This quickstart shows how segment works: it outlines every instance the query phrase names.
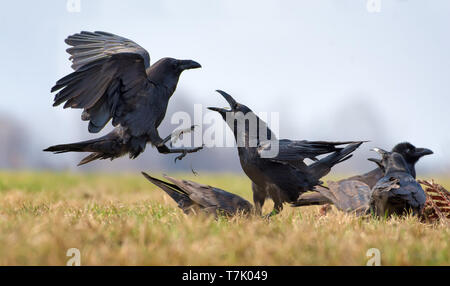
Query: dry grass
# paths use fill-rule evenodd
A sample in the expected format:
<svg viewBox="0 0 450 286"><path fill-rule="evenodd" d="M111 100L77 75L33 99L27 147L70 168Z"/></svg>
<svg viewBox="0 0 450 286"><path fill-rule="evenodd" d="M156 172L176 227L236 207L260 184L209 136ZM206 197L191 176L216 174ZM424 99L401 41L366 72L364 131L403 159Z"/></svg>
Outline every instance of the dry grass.
<svg viewBox="0 0 450 286"><path fill-rule="evenodd" d="M213 219L200 216L194 217L185 216L167 196L139 175L86 175L62 173L24 173L0 172L0 265L65 265L68 259L65 252L70 248L78 248L81 252L81 265L366 265L366 250L377 247L381 252L381 264L386 265L450 265L450 229L444 224L429 225L423 224L413 217L391 219L387 221L357 218L334 210L325 217L319 216L318 207L298 208L286 207L282 214L268 221L258 218ZM237 193L251 200L250 182L242 176L221 174L217 175L200 174L199 176L172 174L176 177L189 178ZM436 180L450 188L450 181ZM270 209L269 202L265 208L267 213Z"/></svg>

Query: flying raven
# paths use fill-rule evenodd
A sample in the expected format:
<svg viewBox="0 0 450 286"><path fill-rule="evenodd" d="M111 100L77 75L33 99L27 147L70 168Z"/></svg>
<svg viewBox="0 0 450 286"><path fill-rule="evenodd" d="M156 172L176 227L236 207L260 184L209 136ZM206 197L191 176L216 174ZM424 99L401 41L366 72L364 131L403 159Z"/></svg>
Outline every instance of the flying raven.
<svg viewBox="0 0 450 286"><path fill-rule="evenodd" d="M300 194L311 189L316 185L321 184L320 178L329 173L331 167L350 158L353 151L364 142L341 142L307 141L278 140L263 120L259 118L246 106L237 102L226 92L217 90L229 103L231 110L209 106L209 109L218 112L227 123L233 132L237 143L238 152L242 169L252 181L253 198L257 214L261 214L261 209L268 196L274 201L274 209L271 214L279 213L282 209L284 202L295 202ZM273 156L267 156L267 151L277 146L279 151ZM308 165L303 162L307 158L314 160L312 164ZM319 160L315 157L324 154L330 154ZM343 148L337 146L344 144L350 144ZM243 117L249 120L240 121Z"/></svg>
<svg viewBox="0 0 450 286"><path fill-rule="evenodd" d="M152 183L164 191L177 203L179 208L183 210L184 213L191 214L199 211L207 214L211 214L217 217L220 214L228 216L232 216L238 214L249 214L253 211L253 207L251 203L239 196L217 188L187 180L178 180L165 175L163 176L170 182L166 182L153 177L143 172L141 173Z"/></svg>
<svg viewBox="0 0 450 286"><path fill-rule="evenodd" d="M186 154L200 150L202 147L186 149L171 149L165 145L171 136L164 139L160 137L157 129L165 116L169 100L176 89L180 74L185 70L190 69L201 68L200 64L191 60L179 60L172 58L163 58L151 65L148 52L137 44L130 40L107 32L83 32L68 36L65 42L72 47L67 49L74 71L57 82L50 92L60 91L55 95L53 106L57 106L65 102L64 108L72 108L83 109L81 119L89 122L88 132L97 133L103 129L111 118L115 129L105 136L96 139L75 143L52 146L44 150L55 153L74 152L92 152L79 163L79 166L97 159L115 159L128 153L132 160L143 152L148 142L157 148L160 153L182 153L174 160L183 158Z"/></svg>

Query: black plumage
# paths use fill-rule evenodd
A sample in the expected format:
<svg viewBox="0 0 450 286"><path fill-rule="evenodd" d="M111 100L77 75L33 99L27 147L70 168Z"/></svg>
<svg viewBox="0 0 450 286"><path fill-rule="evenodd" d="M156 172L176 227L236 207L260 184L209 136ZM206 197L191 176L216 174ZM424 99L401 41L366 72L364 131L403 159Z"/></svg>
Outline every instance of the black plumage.
<svg viewBox="0 0 450 286"><path fill-rule="evenodd" d="M354 213L357 215L361 215L366 214L369 209L369 202L371 198L372 192L370 187L365 183L360 181L354 180L346 180L341 182L329 182L328 187L324 187L318 186L316 188L320 195L326 198L340 210L345 212L349 212Z"/></svg>
<svg viewBox="0 0 450 286"><path fill-rule="evenodd" d="M358 181L368 186L370 191L375 185L385 174L383 166L379 160L371 158L367 160L370 160L377 163L378 167L364 174L354 176L335 182L329 181L328 183L330 191L323 190L320 186L316 188L317 191L321 190L325 193L331 191L336 193L339 192L348 192L352 193L356 190L347 190L351 185L344 183L348 181ZM410 174L416 179L416 174L415 165L421 157L428 155L433 154L432 150L426 148L416 147L408 142L397 143L392 149L392 152L396 152L402 155L406 162ZM293 206L299 206L318 205L330 203L335 203L319 192L315 193L308 193L300 196L297 202L294 203Z"/></svg>
<svg viewBox="0 0 450 286"><path fill-rule="evenodd" d="M316 189L322 197L328 199L330 203L334 204L336 208L342 211L354 213L357 215L362 215L372 213L377 216L391 216L392 214L403 215L411 211L415 215L420 214L425 204L426 196L423 190L413 176L411 171L406 161L400 153L394 152L389 152L376 148L375 150L383 156L381 160L371 159L381 167L383 175L372 188L365 182L357 180L348 179L337 182L328 181L328 187L317 186ZM308 197L307 200L313 200ZM317 200L317 196L313 199Z"/></svg>
<svg viewBox="0 0 450 286"><path fill-rule="evenodd" d="M270 197L274 202L274 214L282 210L284 202L295 202L300 194L311 189L316 185L321 184L320 178L328 174L332 166L346 160L351 157L351 153L363 143L359 142L341 142L309 141L278 140L263 120L259 118L246 106L237 102L228 94L222 91L218 91L229 103L231 110L214 107L208 109L218 112L227 123L232 130L236 139L238 152L242 169L252 181L253 197L256 210L259 214L266 198ZM272 156L267 156L274 147L278 147L278 152ZM307 158L314 160L312 164L308 165L303 161ZM315 157L326 154L327 156L319 160ZM249 119L241 122L242 117ZM338 146L348 144L343 148Z"/></svg>
<svg viewBox="0 0 450 286"><path fill-rule="evenodd" d="M401 215L410 212L415 215L420 215L426 201L426 196L424 191L420 185L413 176L405 160L402 155L396 152L390 152L377 148L373 149L382 155L382 163L385 170L385 174L372 189L372 193L370 201L370 208L371 212L379 216L390 216L394 214Z"/></svg>
<svg viewBox="0 0 450 286"><path fill-rule="evenodd" d="M164 191L177 203L179 208L183 210L184 213L189 214L201 212L214 215L215 216L219 215L233 216L239 214L249 215L253 211L253 207L251 203L239 196L217 188L187 180L180 180L164 175L164 178L171 182L166 182L153 177L143 172L141 173L151 182Z"/></svg>
<svg viewBox="0 0 450 286"><path fill-rule="evenodd" d="M164 58L151 65L148 52L131 40L107 32L81 32L68 37L65 42L71 46L67 51L71 56L72 67L75 71L59 80L51 90L52 92L59 91L55 96L53 105L57 106L65 102L64 107L83 109L82 120L89 121L88 132L97 133L112 119L112 123L116 128L109 134L100 138L77 143L52 146L44 150L55 153L74 152L92 152L89 156L82 160L79 164L84 164L96 159L113 159L129 153L130 158L134 158L144 151L145 147L148 142L157 147L160 153L183 153L178 158L182 158L186 153L198 151L202 147L187 149L171 149L164 144L169 140L160 137L157 129L165 116L169 100L175 90L182 71L202 67L197 62L190 60L179 60L171 58Z"/></svg>

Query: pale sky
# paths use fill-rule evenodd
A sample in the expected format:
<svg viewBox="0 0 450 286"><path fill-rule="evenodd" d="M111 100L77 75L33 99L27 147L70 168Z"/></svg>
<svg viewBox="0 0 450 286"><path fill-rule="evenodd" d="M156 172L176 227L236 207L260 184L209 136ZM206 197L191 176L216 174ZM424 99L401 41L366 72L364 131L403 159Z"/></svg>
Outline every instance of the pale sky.
<svg viewBox="0 0 450 286"><path fill-rule="evenodd" d="M254 1L185 1L181 0L141 1L81 0L81 12L68 13L65 1L2 1L0 12L0 33L3 41L0 47L2 93L0 103L0 112L22 121L32 135L37 152L49 145L96 137L87 132L87 124L79 120L80 110L65 110L51 107L53 96L49 90L57 80L71 71L64 40L68 35L84 30L104 30L132 39L149 51L152 62L166 56L196 60L203 65L203 69L183 72L173 100L188 104L184 107L191 112L193 103L201 103L205 106L224 106L225 102L214 90L223 89L255 111L280 111L281 137L295 139L313 139L342 140L364 139L372 141L365 148L377 146L389 148L398 142L407 140L418 146L431 148L436 154L424 160L420 167L442 171L448 170L450 165L450 121L447 114L450 101L450 43L448 29L450 25L450 1L431 1L381 0L381 12L369 13L366 8L366 0ZM185 98L177 100L177 94Z"/></svg>

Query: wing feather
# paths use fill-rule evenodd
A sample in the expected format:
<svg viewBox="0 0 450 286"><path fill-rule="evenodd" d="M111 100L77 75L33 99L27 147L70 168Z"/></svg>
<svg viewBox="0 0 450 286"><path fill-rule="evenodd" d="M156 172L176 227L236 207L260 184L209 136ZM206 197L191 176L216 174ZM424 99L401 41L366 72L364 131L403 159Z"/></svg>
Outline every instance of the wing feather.
<svg viewBox="0 0 450 286"><path fill-rule="evenodd" d="M282 139L277 141L266 141L262 142L258 147L258 153L260 154L264 151L266 151L273 147L273 144L278 144L278 154L270 159L281 161L302 161L307 158L315 160L317 156L337 151L342 149L339 145L349 144L355 142L338 142L316 141L309 141L305 140L297 141L285 139Z"/></svg>
<svg viewBox="0 0 450 286"><path fill-rule="evenodd" d="M146 70L150 67L150 58L147 51L132 41L116 35L105 32L84 32L69 36L65 42L72 47L67 49L72 63L72 67L75 71L59 80L51 90L52 92L59 91L54 98L54 106L64 103L64 108L78 108L83 109L82 120L89 120L89 132L95 133L100 131L112 117L114 127L119 124L130 129L133 136L138 136L147 132L146 128L149 118L148 113L138 109L149 103L148 97L152 95L149 89L150 83L148 79Z"/></svg>

